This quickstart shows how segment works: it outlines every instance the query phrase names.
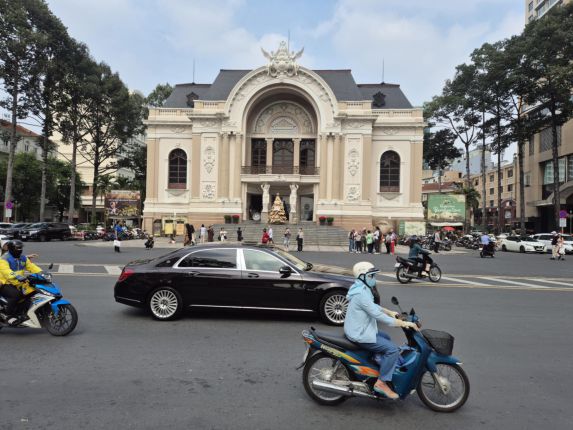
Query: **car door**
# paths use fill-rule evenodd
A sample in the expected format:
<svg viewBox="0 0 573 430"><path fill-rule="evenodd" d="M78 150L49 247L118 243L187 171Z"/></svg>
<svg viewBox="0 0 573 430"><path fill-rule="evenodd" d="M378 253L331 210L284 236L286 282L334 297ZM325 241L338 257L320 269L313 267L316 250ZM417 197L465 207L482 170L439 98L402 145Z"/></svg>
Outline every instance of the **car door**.
<svg viewBox="0 0 573 430"><path fill-rule="evenodd" d="M506 239L506 247L508 251L516 251L518 250L518 246L517 237L515 236L508 236Z"/></svg>
<svg viewBox="0 0 573 430"><path fill-rule="evenodd" d="M240 250L243 258L243 265L241 289L242 305L247 306L266 308L301 309L306 309L305 300L307 293L304 287L304 280L298 270L271 253L263 250L244 248ZM287 273L281 273L280 269L287 267L291 270Z"/></svg>
<svg viewBox="0 0 573 430"><path fill-rule="evenodd" d="M239 297L237 290L241 281L241 271L238 264L236 248L212 248L208 249L201 249L189 253L174 265L172 271L172 283L181 294L185 303L189 305L214 306L227 306L236 304Z"/></svg>

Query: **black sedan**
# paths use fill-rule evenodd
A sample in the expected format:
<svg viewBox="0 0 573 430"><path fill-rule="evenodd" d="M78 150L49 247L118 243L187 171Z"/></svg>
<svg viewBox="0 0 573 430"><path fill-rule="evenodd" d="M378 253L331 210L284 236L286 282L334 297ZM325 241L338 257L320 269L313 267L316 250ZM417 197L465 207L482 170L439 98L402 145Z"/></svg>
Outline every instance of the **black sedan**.
<svg viewBox="0 0 573 430"><path fill-rule="evenodd" d="M329 266L315 266L281 250L265 247L216 244L210 244L180 249L155 259L134 261L125 266L114 288L114 298L119 303L148 309L154 318L161 320L175 319L188 307L252 309L288 311L317 312L325 323L336 325L343 325L347 306L346 293L354 281L347 270Z"/></svg>

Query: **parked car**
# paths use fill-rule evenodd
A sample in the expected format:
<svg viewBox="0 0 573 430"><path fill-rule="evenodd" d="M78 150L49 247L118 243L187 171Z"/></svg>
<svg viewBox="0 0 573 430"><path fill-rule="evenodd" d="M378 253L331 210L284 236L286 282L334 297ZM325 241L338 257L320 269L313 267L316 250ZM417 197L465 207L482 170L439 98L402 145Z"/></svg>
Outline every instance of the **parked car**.
<svg viewBox="0 0 573 430"><path fill-rule="evenodd" d="M4 245L6 242L10 240L10 238L8 236L4 235L0 235L0 247Z"/></svg>
<svg viewBox="0 0 573 430"><path fill-rule="evenodd" d="M17 223L19 224L14 224L8 229L7 230L6 235L11 238L16 239L20 239L20 235L22 230L28 226L32 224L30 223Z"/></svg>
<svg viewBox="0 0 573 430"><path fill-rule="evenodd" d="M10 223L0 223L0 234L8 235L8 231L12 226L14 224Z"/></svg>
<svg viewBox="0 0 573 430"><path fill-rule="evenodd" d="M71 231L68 224L64 223L50 222L44 222L42 223L37 223L29 225L21 231L21 238L23 241L32 240L48 241L53 239L66 240L71 238Z"/></svg>
<svg viewBox="0 0 573 430"><path fill-rule="evenodd" d="M549 233L539 233L532 236L542 243L546 244L547 251L551 252L552 246L551 244L553 236ZM563 234L564 244L566 254L573 254L573 236L565 234Z"/></svg>
<svg viewBox="0 0 573 430"><path fill-rule="evenodd" d="M529 236L521 236L511 235L501 241L501 247L502 251L511 251L524 253L527 252L531 252L546 253L546 245L540 242L536 239Z"/></svg>
<svg viewBox="0 0 573 430"><path fill-rule="evenodd" d="M155 259L134 261L125 266L114 288L116 302L149 310L153 317L159 320L170 320L178 317L185 309L197 307L202 308L237 308L280 311L317 312L325 323L342 326L346 314L347 304L346 293L354 281L348 270L331 266L315 266L281 250L266 247L213 244L207 244L181 249Z"/></svg>

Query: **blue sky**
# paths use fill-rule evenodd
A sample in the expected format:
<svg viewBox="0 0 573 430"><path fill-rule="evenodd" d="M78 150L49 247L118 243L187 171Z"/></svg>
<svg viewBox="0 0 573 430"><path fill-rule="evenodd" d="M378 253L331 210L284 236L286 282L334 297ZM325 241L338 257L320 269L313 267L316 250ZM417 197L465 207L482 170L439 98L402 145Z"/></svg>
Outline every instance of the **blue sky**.
<svg viewBox="0 0 573 430"><path fill-rule="evenodd" d="M306 0L209 0L48 0L49 7L64 23L73 37L86 43L97 60L104 61L117 71L128 86L148 94L159 82L180 83L192 81L193 59L196 63L196 82L211 83L220 68L253 68L266 64L259 48L275 49L291 30L291 49L306 48L299 64L318 69L333 68L352 69L357 83L381 82L382 76L382 58L385 64L385 82L399 83L412 104L419 105L441 91L444 80L451 76L456 65L466 61L471 51L485 42L491 42L519 33L524 25L524 2L520 0Z"/></svg>

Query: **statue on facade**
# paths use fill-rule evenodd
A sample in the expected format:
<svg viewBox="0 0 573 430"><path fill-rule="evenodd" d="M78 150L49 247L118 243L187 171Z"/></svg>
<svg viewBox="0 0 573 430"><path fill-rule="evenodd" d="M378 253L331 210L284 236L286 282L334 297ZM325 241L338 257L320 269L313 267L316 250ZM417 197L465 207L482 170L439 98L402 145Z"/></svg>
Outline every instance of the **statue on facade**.
<svg viewBox="0 0 573 430"><path fill-rule="evenodd" d="M286 214L284 209L284 205L278 193L273 204L269 213L269 224L282 224L286 223L287 219Z"/></svg>
<svg viewBox="0 0 573 430"><path fill-rule="evenodd" d="M275 78L281 75L285 75L289 77L295 76L298 72L299 67L295 60L301 57L304 50L303 48L298 52L289 52L286 41L281 41L278 49L269 53L262 48L263 55L270 61L267 67L268 75Z"/></svg>

